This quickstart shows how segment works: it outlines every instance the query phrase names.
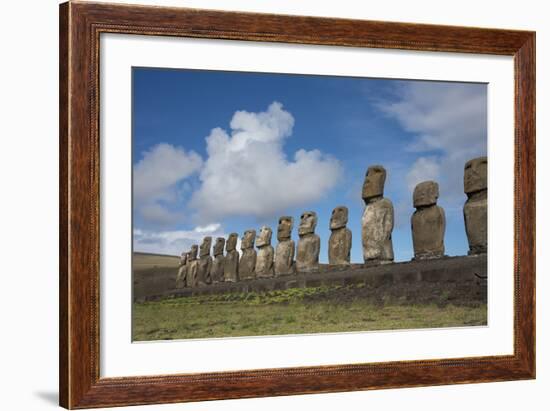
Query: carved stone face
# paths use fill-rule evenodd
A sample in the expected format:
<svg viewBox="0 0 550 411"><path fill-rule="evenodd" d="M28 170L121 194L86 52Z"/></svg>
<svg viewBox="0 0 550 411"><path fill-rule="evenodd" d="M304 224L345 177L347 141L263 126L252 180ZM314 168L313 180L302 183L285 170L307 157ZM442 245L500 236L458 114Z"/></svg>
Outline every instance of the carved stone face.
<svg viewBox="0 0 550 411"><path fill-rule="evenodd" d="M233 233L229 234L226 244L226 252L234 251L236 248L237 243L238 239L238 234L236 233Z"/></svg>
<svg viewBox="0 0 550 411"><path fill-rule="evenodd" d="M272 232L271 228L266 226L263 226L260 230L256 240L256 246L259 247L267 246L271 244Z"/></svg>
<svg viewBox="0 0 550 411"><path fill-rule="evenodd" d="M241 241L241 250L252 248L254 247L254 244L256 236L256 231L254 230L249 230L245 231Z"/></svg>
<svg viewBox="0 0 550 411"><path fill-rule="evenodd" d="M487 157L479 157L469 161L465 164L464 175L464 192L468 194L487 189Z"/></svg>
<svg viewBox="0 0 550 411"><path fill-rule="evenodd" d="M198 249L198 245L192 245L189 253L188 254L188 261L192 261L197 259Z"/></svg>
<svg viewBox="0 0 550 411"><path fill-rule="evenodd" d="M212 242L212 238L209 236L205 237L204 236L202 244L200 246L200 256L205 256L210 255L211 246Z"/></svg>
<svg viewBox="0 0 550 411"><path fill-rule="evenodd" d="M414 207L421 207L428 206L436 204L439 196L439 187L437 182L431 181L426 181L418 184L415 188L413 195L413 203Z"/></svg>
<svg viewBox="0 0 550 411"><path fill-rule="evenodd" d="M293 217L289 216L284 216L279 219L279 222L277 232L277 237L278 241L281 241L290 238L293 227Z"/></svg>
<svg viewBox="0 0 550 411"><path fill-rule="evenodd" d="M221 237L217 237L213 248L213 255L215 256L223 254L223 250L225 245L225 238Z"/></svg>
<svg viewBox="0 0 550 411"><path fill-rule="evenodd" d="M344 206L337 206L333 211L331 216L330 225L330 229L332 230L340 228L345 227L348 221L348 208Z"/></svg>
<svg viewBox="0 0 550 411"><path fill-rule="evenodd" d="M316 227L317 221L317 217L316 213L312 211L308 211L303 213L300 218L300 223L298 233L300 236L305 234L314 233Z"/></svg>
<svg viewBox="0 0 550 411"><path fill-rule="evenodd" d="M386 176L386 171L383 166L375 165L368 168L365 178L362 190L362 199L367 200L376 197L382 196L384 192L384 187Z"/></svg>
<svg viewBox="0 0 550 411"><path fill-rule="evenodd" d="M180 263L181 265L185 265L187 261L188 257L188 253L186 252L182 252L180 259Z"/></svg>

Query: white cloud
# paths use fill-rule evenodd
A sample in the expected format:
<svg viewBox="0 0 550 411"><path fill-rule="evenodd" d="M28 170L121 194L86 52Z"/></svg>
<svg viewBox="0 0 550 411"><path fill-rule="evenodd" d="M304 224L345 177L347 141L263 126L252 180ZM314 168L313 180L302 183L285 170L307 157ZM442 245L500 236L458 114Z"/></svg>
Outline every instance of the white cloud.
<svg viewBox="0 0 550 411"><path fill-rule="evenodd" d="M220 237L227 237L221 228L221 224L215 223L204 227L196 227L192 230L162 231L153 231L137 229L133 230L134 247L134 251L141 252L156 253L174 255L179 255L184 251L188 251L193 244L201 245L200 244L205 236Z"/></svg>
<svg viewBox="0 0 550 411"><path fill-rule="evenodd" d="M175 222L181 218L181 214L172 212L164 204L173 203L177 201L177 184L200 169L202 162L201 157L193 151L187 152L182 148L173 146L165 143L161 143L144 152L141 160L134 166L133 175L134 186L133 191L135 209L146 222L154 224L167 225Z"/></svg>
<svg viewBox="0 0 550 411"><path fill-rule="evenodd" d="M487 101L486 86L478 84L430 82L418 81L403 83L397 90L397 101L378 103L379 108L388 115L396 119L405 130L414 133L417 137L406 149L411 152L425 153L425 155L417 159L406 176L407 187L411 193L416 184L424 180L432 179L439 182L441 198L450 203L464 200L462 183L464 163L472 158L487 154Z"/></svg>
<svg viewBox="0 0 550 411"><path fill-rule="evenodd" d="M285 139L291 136L295 118L278 103L274 101L265 112L255 113L237 111L230 122L231 134L220 128L214 128L206 139L208 157L200 173L201 187L192 196L190 206L195 210L200 221L218 220L226 216L249 215L260 217L271 217L291 207L309 203L321 198L336 185L342 171L340 164L337 160L316 150L307 151L302 149L295 152L292 160L287 159L282 147Z"/></svg>

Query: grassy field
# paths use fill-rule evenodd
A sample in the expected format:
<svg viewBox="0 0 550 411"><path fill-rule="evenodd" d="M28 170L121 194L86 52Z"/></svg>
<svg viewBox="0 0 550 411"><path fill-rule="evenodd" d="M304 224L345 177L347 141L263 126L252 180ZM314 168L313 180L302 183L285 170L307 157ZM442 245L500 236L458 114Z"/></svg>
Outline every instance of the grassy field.
<svg viewBox="0 0 550 411"><path fill-rule="evenodd" d="M189 297L142 303L133 303L133 339L137 341L265 335L301 334L310 333L407 329L482 325L487 323L487 304L472 304L461 306L436 302L422 305L412 305L402 301L376 301L362 297L361 286L325 286L314 288L291 289L264 293L230 294Z"/></svg>
<svg viewBox="0 0 550 411"><path fill-rule="evenodd" d="M169 267L171 268L179 266L180 257L167 255L154 254L134 252L133 255L133 266L135 271L138 271L146 269L161 267Z"/></svg>

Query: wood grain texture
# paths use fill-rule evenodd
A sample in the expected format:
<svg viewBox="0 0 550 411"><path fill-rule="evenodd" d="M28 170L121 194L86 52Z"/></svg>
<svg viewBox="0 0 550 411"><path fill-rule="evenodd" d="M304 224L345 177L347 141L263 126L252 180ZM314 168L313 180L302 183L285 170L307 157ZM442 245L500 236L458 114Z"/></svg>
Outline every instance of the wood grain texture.
<svg viewBox="0 0 550 411"><path fill-rule="evenodd" d="M69 2L60 6L60 402L65 408L82 408L267 396L511 380L535 378L535 36L533 32L338 19L223 12L190 9ZM442 52L482 53L514 56L516 97L515 106L515 290L514 355L507 356L309 367L144 377L100 378L99 369L99 120L99 58L100 34L107 32L165 36L264 41L341 46L366 47Z"/></svg>

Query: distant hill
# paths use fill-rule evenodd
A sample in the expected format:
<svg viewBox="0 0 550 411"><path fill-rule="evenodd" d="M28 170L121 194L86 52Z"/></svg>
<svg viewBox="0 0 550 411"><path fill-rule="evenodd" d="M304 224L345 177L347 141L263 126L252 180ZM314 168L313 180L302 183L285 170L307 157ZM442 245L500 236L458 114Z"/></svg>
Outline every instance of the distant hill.
<svg viewBox="0 0 550 411"><path fill-rule="evenodd" d="M168 255L137 252L133 252L133 265L134 271L139 271L144 269L165 267L170 268L178 267L180 259L180 257Z"/></svg>

